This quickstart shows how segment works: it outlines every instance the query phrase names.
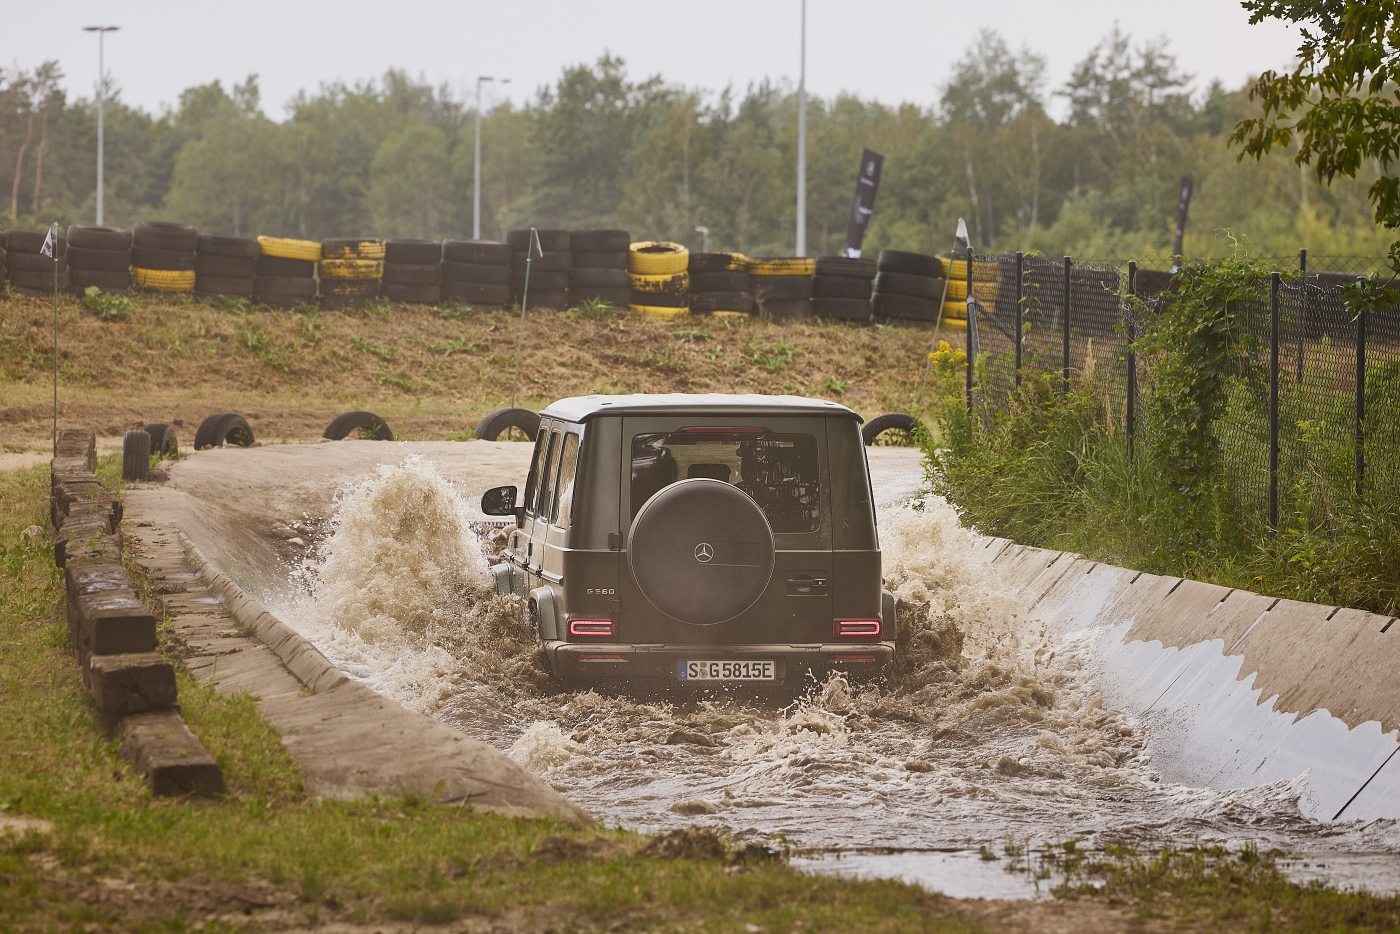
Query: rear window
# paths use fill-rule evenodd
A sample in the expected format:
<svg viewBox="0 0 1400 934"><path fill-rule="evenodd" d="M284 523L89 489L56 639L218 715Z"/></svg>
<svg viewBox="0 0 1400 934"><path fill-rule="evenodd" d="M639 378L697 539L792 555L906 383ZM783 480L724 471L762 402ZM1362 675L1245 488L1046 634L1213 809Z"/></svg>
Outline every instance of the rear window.
<svg viewBox="0 0 1400 934"><path fill-rule="evenodd" d="M814 435L803 433L773 433L764 429L695 427L664 433L635 434L632 444L631 479L631 505L633 517L650 497L667 485L683 479L706 478L728 482L750 496L765 514L775 534L813 532L821 526L818 446Z"/></svg>

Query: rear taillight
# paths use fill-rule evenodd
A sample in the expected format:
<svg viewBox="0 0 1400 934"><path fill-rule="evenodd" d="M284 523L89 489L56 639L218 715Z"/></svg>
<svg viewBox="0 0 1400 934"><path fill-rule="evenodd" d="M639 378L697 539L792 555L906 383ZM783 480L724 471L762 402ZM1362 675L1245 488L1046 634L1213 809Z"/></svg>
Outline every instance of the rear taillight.
<svg viewBox="0 0 1400 934"><path fill-rule="evenodd" d="M588 619L570 619L569 624L569 634L574 637L610 638L614 636L616 631L614 621L610 620Z"/></svg>
<svg viewBox="0 0 1400 934"><path fill-rule="evenodd" d="M837 619L835 623L836 636L842 638L865 638L879 636L881 632L881 621L877 619Z"/></svg>

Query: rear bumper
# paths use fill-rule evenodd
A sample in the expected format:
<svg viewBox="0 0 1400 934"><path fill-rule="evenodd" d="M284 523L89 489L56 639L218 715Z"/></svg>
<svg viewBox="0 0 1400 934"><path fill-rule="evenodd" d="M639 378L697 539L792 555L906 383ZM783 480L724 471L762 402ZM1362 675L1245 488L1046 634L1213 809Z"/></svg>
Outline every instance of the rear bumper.
<svg viewBox="0 0 1400 934"><path fill-rule="evenodd" d="M893 643L855 643L740 645L573 643L545 642L546 653L555 676L566 682L603 683L664 682L697 689L720 686L720 682L692 682L679 680L678 672L683 662L701 660L774 661L776 681L748 683L788 685L823 679L831 672L840 671L856 678L870 678L880 675L894 659Z"/></svg>

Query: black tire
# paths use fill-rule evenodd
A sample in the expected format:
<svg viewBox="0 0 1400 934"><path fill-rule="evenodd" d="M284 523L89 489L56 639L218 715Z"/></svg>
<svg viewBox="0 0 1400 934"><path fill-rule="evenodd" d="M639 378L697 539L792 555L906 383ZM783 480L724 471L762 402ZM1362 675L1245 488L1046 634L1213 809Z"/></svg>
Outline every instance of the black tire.
<svg viewBox="0 0 1400 934"><path fill-rule="evenodd" d="M195 293L202 296L219 295L242 297L251 297L255 292L255 279L251 277L238 277L206 276L202 274L197 274L195 289Z"/></svg>
<svg viewBox="0 0 1400 934"><path fill-rule="evenodd" d="M569 297L566 289L558 290L536 290L532 289L528 297L528 308L543 309L563 310L569 307Z"/></svg>
<svg viewBox="0 0 1400 934"><path fill-rule="evenodd" d="M810 299L782 299L776 300L760 301L760 309L771 319L775 321L793 321L810 319L812 315L812 303Z"/></svg>
<svg viewBox="0 0 1400 934"><path fill-rule="evenodd" d="M557 270L543 270L536 267L530 270L529 285L531 290L559 291L567 289L569 282L569 272ZM519 294L523 291L525 284L525 272L511 272L509 283L513 293Z"/></svg>
<svg viewBox="0 0 1400 934"><path fill-rule="evenodd" d="M936 322L939 316L940 306L939 300L909 296L876 292L872 299L872 314L874 319L902 319L927 322Z"/></svg>
<svg viewBox="0 0 1400 934"><path fill-rule="evenodd" d="M738 271L711 271L694 273L690 277L690 288L692 292L700 293L705 292L731 292L748 291L751 287L750 277L746 272Z"/></svg>
<svg viewBox="0 0 1400 934"><path fill-rule="evenodd" d="M860 299L868 304L872 290L871 280L852 277L836 277L818 276L813 278L813 297L825 299Z"/></svg>
<svg viewBox="0 0 1400 934"><path fill-rule="evenodd" d="M107 250L70 246L67 256L70 269L94 272L126 272L131 265L129 252L124 250Z"/></svg>
<svg viewBox="0 0 1400 934"><path fill-rule="evenodd" d="M510 280L510 270L508 264L485 264L444 261L442 268L442 283L457 282L485 285L508 285Z"/></svg>
<svg viewBox="0 0 1400 934"><path fill-rule="evenodd" d="M222 446L226 444L245 447L251 446L254 440L254 434L248 423L242 416L235 413L218 413L205 418L195 433L194 446L196 450Z"/></svg>
<svg viewBox="0 0 1400 934"><path fill-rule="evenodd" d="M688 270L691 274L717 272L745 272L744 260L738 254L723 252L705 252L703 253L690 253L688 259Z"/></svg>
<svg viewBox="0 0 1400 934"><path fill-rule="evenodd" d="M812 300L812 312L815 317L851 321L870 321L872 313L870 299L834 298L819 297Z"/></svg>
<svg viewBox="0 0 1400 934"><path fill-rule="evenodd" d="M51 273L55 263L54 259L37 252L19 252L9 251L6 260L8 270L12 273ZM57 264L62 270L67 268L67 262L65 257L59 257Z"/></svg>
<svg viewBox="0 0 1400 934"><path fill-rule="evenodd" d="M133 430L125 432L123 440L122 469L122 479L128 481L143 481L149 479L150 473L151 437L143 430Z"/></svg>
<svg viewBox="0 0 1400 934"><path fill-rule="evenodd" d="M449 280L444 282L441 288L442 300L460 302L475 305L506 306L511 304L512 294L509 285L459 282Z"/></svg>
<svg viewBox="0 0 1400 934"><path fill-rule="evenodd" d="M130 290L131 286L130 272L100 272L74 269L70 271L69 278L70 287L75 291L80 293L93 285L103 292L124 292Z"/></svg>
<svg viewBox="0 0 1400 934"><path fill-rule="evenodd" d="M265 255L260 255L256 261L256 275L260 278L266 277L275 278L293 278L310 280L314 278L316 270L316 262L312 261Z"/></svg>
<svg viewBox="0 0 1400 934"><path fill-rule="evenodd" d="M442 243L438 241L411 239L394 239L385 241L385 264L422 265L438 265L442 259Z"/></svg>
<svg viewBox="0 0 1400 934"><path fill-rule="evenodd" d="M507 243L479 240L447 240L442 243L442 259L458 263L463 263L483 265L509 265L513 248Z"/></svg>
<svg viewBox="0 0 1400 934"><path fill-rule="evenodd" d="M607 303L615 308L625 309L631 302L631 293L630 288L615 288L595 287L575 291L571 290L569 294L569 302L572 306L588 300Z"/></svg>
<svg viewBox="0 0 1400 934"><path fill-rule="evenodd" d="M192 253L197 249L199 234L196 228L189 225L164 221L140 221L133 228L133 246Z"/></svg>
<svg viewBox="0 0 1400 934"><path fill-rule="evenodd" d="M402 285L437 285L441 282L442 269L440 264L392 264L386 263L382 280L387 284Z"/></svg>
<svg viewBox="0 0 1400 934"><path fill-rule="evenodd" d="M941 277L941 265L936 257L928 255L896 250L882 250L877 259L877 269L881 272L890 272L929 277Z"/></svg>
<svg viewBox="0 0 1400 934"><path fill-rule="evenodd" d="M259 300L294 301L315 299L317 292L315 280L301 277L269 276L259 275L255 280L254 293Z"/></svg>
<svg viewBox="0 0 1400 934"><path fill-rule="evenodd" d="M573 268L568 275L568 286L571 291L601 288L630 288L630 278L628 273L623 269Z"/></svg>
<svg viewBox="0 0 1400 934"><path fill-rule="evenodd" d="M47 231L32 231L12 228L3 232L4 248L11 254L38 254L47 236ZM60 256L66 254L67 243L66 238L61 234L57 237L56 254Z"/></svg>
<svg viewBox="0 0 1400 934"><path fill-rule="evenodd" d="M331 420L323 433L323 437L332 440L342 440L354 433L362 440L394 441L392 430L383 419L371 412L365 411L350 411L339 414Z"/></svg>
<svg viewBox="0 0 1400 934"><path fill-rule="evenodd" d="M872 279L877 272L875 259L860 257L856 258L850 257L829 256L817 258L815 262L815 274L820 277L841 278Z"/></svg>
<svg viewBox="0 0 1400 934"><path fill-rule="evenodd" d="M250 238L202 235L197 238L196 247L197 254L205 255L254 259L261 254L256 239Z"/></svg>
<svg viewBox="0 0 1400 934"><path fill-rule="evenodd" d="M800 276L749 276L751 290L761 303L776 301L807 300L812 297L812 276L798 275Z"/></svg>
<svg viewBox="0 0 1400 934"><path fill-rule="evenodd" d="M194 269L196 255L193 250L169 250L137 245L133 247L130 256L131 266L144 269L175 271L188 271Z"/></svg>
<svg viewBox="0 0 1400 934"><path fill-rule="evenodd" d="M540 420L538 414L522 408L502 408L490 412L479 421L474 432L476 438L493 442L513 430L522 433L528 440L533 441L539 429Z"/></svg>
<svg viewBox="0 0 1400 934"><path fill-rule="evenodd" d="M12 271L10 275L10 284L16 289L26 294L35 295L51 295L54 289L54 274L51 263L49 271ZM66 288L68 280L66 269L60 265L58 276L58 289Z"/></svg>
<svg viewBox="0 0 1400 934"><path fill-rule="evenodd" d="M628 254L626 250L615 252L599 252L577 251L571 252L572 264L572 269L615 269L626 270L628 266Z"/></svg>
<svg viewBox="0 0 1400 934"><path fill-rule="evenodd" d="M70 224L67 233L67 240L70 247L93 251L114 252L129 252L132 246L132 233L127 230L105 226Z"/></svg>
<svg viewBox="0 0 1400 934"><path fill-rule="evenodd" d="M887 433L898 439L895 443L908 445L914 442L914 434L922 427L917 419L907 413L888 413L875 417L862 426L861 433L864 444L869 446L877 443L881 436Z"/></svg>
<svg viewBox="0 0 1400 934"><path fill-rule="evenodd" d="M166 423L154 423L146 425L145 430L150 440L150 454L160 459L173 459L178 457L178 439L174 427Z"/></svg>
<svg viewBox="0 0 1400 934"><path fill-rule="evenodd" d="M439 284L404 284L385 281L382 285L380 294L391 301L408 304L435 305L441 302L441 289Z"/></svg>
<svg viewBox="0 0 1400 934"><path fill-rule="evenodd" d="M532 274L541 271L562 271L566 272L572 268L572 255L567 252L546 252L544 256L528 255L522 251L512 256L510 267L513 273L523 273L526 267L527 257Z"/></svg>
<svg viewBox="0 0 1400 934"><path fill-rule="evenodd" d="M597 252L606 253L621 252L625 254L628 250L632 241L628 231L619 229L571 230L569 240L569 249L574 252Z"/></svg>
<svg viewBox="0 0 1400 934"><path fill-rule="evenodd" d="M689 292L683 291L678 293L644 292L634 289L630 290L630 304L662 308L684 308L689 306Z"/></svg>
<svg viewBox="0 0 1400 934"><path fill-rule="evenodd" d="M699 314L710 314L717 311L728 311L752 314L754 309L754 299L748 291L735 291L733 292L700 292L690 294L690 307L693 312Z"/></svg>
<svg viewBox="0 0 1400 934"><path fill-rule="evenodd" d="M198 253L195 259L194 268L198 277L210 276L253 279L257 274L258 262L257 257L233 256L216 254Z"/></svg>
<svg viewBox="0 0 1400 934"><path fill-rule="evenodd" d="M571 248L571 238L569 230L549 229L537 229L539 248L547 254L554 252L568 252ZM524 252L530 245L530 228L511 230L507 232L507 241L513 252Z"/></svg>
<svg viewBox="0 0 1400 934"><path fill-rule="evenodd" d="M883 294L903 295L942 301L945 284L943 278L938 278L882 271L874 279L874 291Z"/></svg>

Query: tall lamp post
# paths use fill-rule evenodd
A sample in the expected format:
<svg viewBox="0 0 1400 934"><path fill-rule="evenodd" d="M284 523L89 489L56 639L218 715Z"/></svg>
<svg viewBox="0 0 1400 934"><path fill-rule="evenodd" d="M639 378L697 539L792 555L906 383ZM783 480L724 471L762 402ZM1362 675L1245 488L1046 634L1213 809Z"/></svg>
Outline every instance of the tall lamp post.
<svg viewBox="0 0 1400 934"><path fill-rule="evenodd" d="M478 76L476 81L475 134L474 147L474 180L473 203L473 239L480 239L481 235L480 215L481 211L481 95L483 83L498 80L492 76ZM510 84L510 78L500 79L502 84Z"/></svg>
<svg viewBox="0 0 1400 934"><path fill-rule="evenodd" d="M98 109L97 175L96 182L96 225L104 224L104 117L105 83L104 42L106 33L116 31L121 27L112 25L83 26L84 31L97 33L99 38L99 58L98 95L97 99Z"/></svg>
<svg viewBox="0 0 1400 934"><path fill-rule="evenodd" d="M806 256L806 129L805 84L806 36L806 0L801 0L801 37L800 72L798 94L798 151L797 174L796 227L796 256Z"/></svg>

